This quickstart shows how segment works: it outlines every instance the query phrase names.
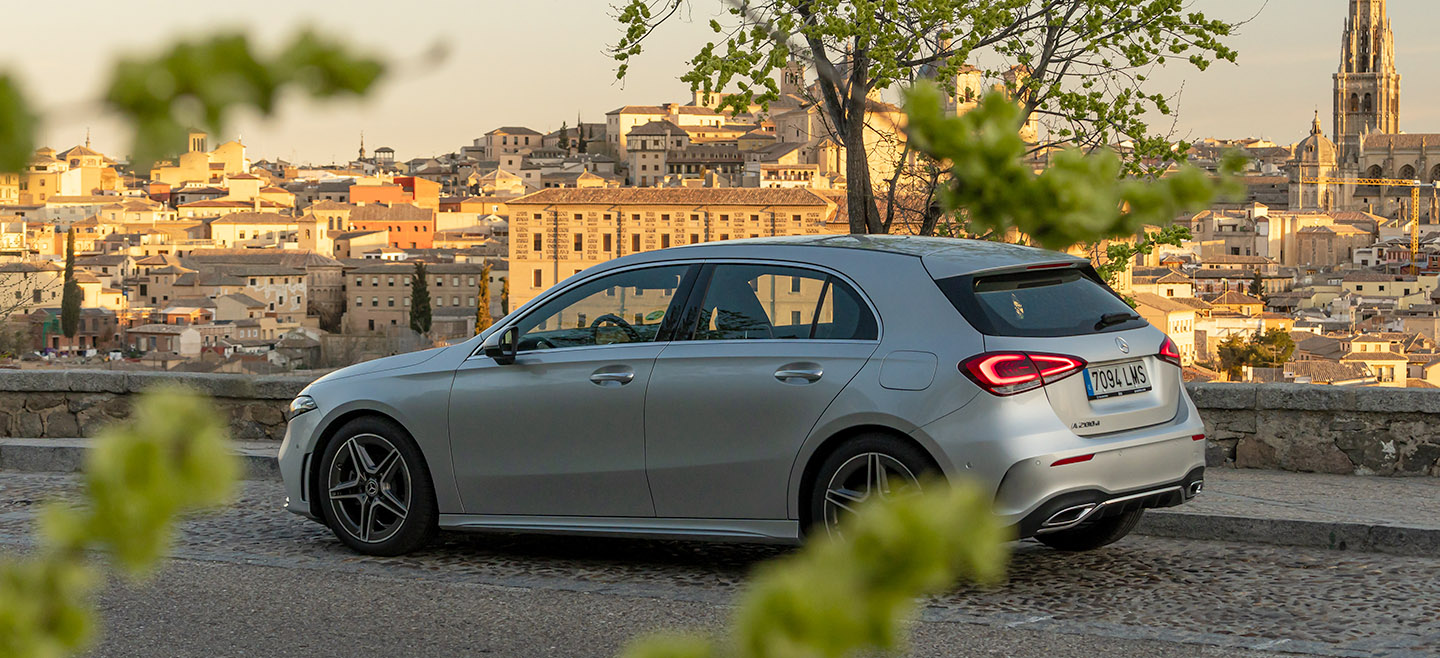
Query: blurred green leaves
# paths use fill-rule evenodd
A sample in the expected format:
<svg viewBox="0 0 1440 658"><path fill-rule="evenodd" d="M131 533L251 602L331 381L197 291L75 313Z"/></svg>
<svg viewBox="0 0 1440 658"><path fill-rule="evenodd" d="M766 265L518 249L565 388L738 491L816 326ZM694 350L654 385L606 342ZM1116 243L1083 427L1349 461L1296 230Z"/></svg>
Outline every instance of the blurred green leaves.
<svg viewBox="0 0 1440 658"><path fill-rule="evenodd" d="M991 512L991 499L978 488L933 481L925 485L926 494L894 497L866 506L842 525L843 537L813 536L802 551L761 566L741 600L729 642L717 645L711 639L681 635L664 635L643 639L626 650L625 658L712 658L720 656L756 658L849 656L859 651L885 651L903 648L905 624L917 609L919 597L939 593L963 578L990 584L1004 577L1010 531Z"/></svg>
<svg viewBox="0 0 1440 658"><path fill-rule="evenodd" d="M36 127L36 118L27 104L16 81L10 75L0 74L0 172L18 172L24 169L33 153L33 137Z"/></svg>
<svg viewBox="0 0 1440 658"><path fill-rule="evenodd" d="M1175 166L1157 180L1123 177L1121 158L1108 148L1088 153L1072 148L1052 152L1048 166L1038 174L1023 158L1028 148L1018 134L1022 109L997 92L984 97L977 108L957 117L942 111L942 93L930 84L919 84L907 94L908 133L916 148L948 167L952 176L939 196L947 211L963 213L973 231L1000 234L1014 228L1040 247L1063 250L1074 245L1139 234L1146 225L1163 226L1183 211L1205 207L1221 193L1231 193L1235 184L1225 175L1219 180L1190 165ZM1238 163L1227 161L1224 170L1233 171Z"/></svg>
<svg viewBox="0 0 1440 658"><path fill-rule="evenodd" d="M33 556L0 560L0 657L53 658L83 650L94 634L94 614L89 599L99 581L99 571L86 561L87 551L107 551L122 574L135 579L147 575L163 557L172 540L179 517L228 502L233 494L241 469L229 446L228 431L222 416L205 397L183 388L160 388L142 395L129 422L105 429L87 455L84 474L84 505L52 504L41 513L41 544Z"/></svg>
<svg viewBox="0 0 1440 658"><path fill-rule="evenodd" d="M183 149L188 129L199 126L216 133L221 132L228 116L236 109L251 108L267 116L274 111L276 99L285 87L294 85L315 98L365 94L384 72L384 65L377 59L354 54L344 45L307 31L270 57L258 54L244 34L222 34L205 40L180 42L157 56L124 58L116 64L105 95L105 104L128 120L135 129L131 166L137 171L146 171L154 161Z"/></svg>

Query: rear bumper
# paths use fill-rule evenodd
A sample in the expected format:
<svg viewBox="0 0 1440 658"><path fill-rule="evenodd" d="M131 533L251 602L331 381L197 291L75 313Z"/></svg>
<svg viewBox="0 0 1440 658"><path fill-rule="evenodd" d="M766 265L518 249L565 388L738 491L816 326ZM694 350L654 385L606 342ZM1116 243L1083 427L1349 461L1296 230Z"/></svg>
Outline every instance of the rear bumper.
<svg viewBox="0 0 1440 658"><path fill-rule="evenodd" d="M1000 399L983 395L963 409L916 431L913 436L936 451L941 467L952 480L980 486L993 496L995 514L1025 537L1032 536L1057 513L1076 506L1072 519L1084 523L1137 506L1156 507L1181 504L1190 498L1189 486L1203 478L1206 442L1192 439L1206 431L1191 400L1182 392L1174 417L1166 422L1144 428L1096 436L1078 436L1056 416L1043 392Z"/></svg>
<svg viewBox="0 0 1440 658"><path fill-rule="evenodd" d="M1016 537L1021 538L1061 531L1135 510L1178 506L1195 497L1204 486L1204 467L1197 467L1178 481L1128 492L1110 493L1095 489L1066 493L1047 500L1015 525Z"/></svg>

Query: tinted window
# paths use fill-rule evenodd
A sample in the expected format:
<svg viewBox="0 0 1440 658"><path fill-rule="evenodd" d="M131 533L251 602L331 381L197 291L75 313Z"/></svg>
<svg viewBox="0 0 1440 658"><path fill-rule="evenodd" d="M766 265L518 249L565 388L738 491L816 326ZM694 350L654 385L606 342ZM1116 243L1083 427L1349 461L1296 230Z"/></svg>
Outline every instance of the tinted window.
<svg viewBox="0 0 1440 658"><path fill-rule="evenodd" d="M874 317L856 292L843 282L827 274L799 268L765 265L719 265L714 267L701 304L693 338L698 340L813 339L873 340L879 335Z"/></svg>
<svg viewBox="0 0 1440 658"><path fill-rule="evenodd" d="M1132 329L1146 324L1133 309L1096 278L1093 272L1070 268L981 277L963 276L936 281L946 296L976 329L984 334L999 336L1044 337L1071 336Z"/></svg>
<svg viewBox="0 0 1440 658"><path fill-rule="evenodd" d="M543 304L517 324L520 334L518 346L519 351L627 343L650 342L655 340L676 296L676 292L689 266L672 266L623 272L602 277L574 288Z"/></svg>

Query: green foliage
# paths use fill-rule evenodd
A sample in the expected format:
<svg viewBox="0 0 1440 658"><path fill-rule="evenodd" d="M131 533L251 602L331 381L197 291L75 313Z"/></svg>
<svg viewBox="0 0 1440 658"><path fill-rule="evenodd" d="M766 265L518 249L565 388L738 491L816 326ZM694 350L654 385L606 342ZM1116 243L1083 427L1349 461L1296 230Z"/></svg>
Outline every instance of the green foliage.
<svg viewBox="0 0 1440 658"><path fill-rule="evenodd" d="M566 123L562 121L562 125L559 131L558 140L558 147L562 149L569 149L569 144L568 127Z"/></svg>
<svg viewBox="0 0 1440 658"><path fill-rule="evenodd" d="M29 333L19 329L10 329L8 325L0 321L0 358L16 357L31 350L31 342Z"/></svg>
<svg viewBox="0 0 1440 658"><path fill-rule="evenodd" d="M1229 381L1240 381L1242 374L1242 368L1246 363L1249 353L1249 343L1238 334L1232 334L1221 340L1217 347L1217 352L1220 363L1220 370L1226 374Z"/></svg>
<svg viewBox="0 0 1440 658"><path fill-rule="evenodd" d="M385 65L375 59L354 54L341 44L307 31L296 36L286 47L268 56L254 51L248 38L242 34L222 34L201 40L182 42L155 56L123 58L115 66L105 96L105 103L135 129L131 166L138 171L147 170L152 162L182 149L190 126L202 126L215 133L222 132L226 118L236 109L253 109L266 116L272 113L280 93L287 87L298 87L316 99L366 93L383 74Z"/></svg>
<svg viewBox="0 0 1440 658"><path fill-rule="evenodd" d="M427 271L424 263L417 260L411 281L410 328L421 335L428 334L432 325L432 313L430 295L428 291L428 280Z"/></svg>
<svg viewBox="0 0 1440 658"><path fill-rule="evenodd" d="M1209 205L1221 187L1197 167L1183 166L1170 175L1155 181L1121 178L1122 168L1119 157L1107 150L1087 154L1075 148L1056 152L1049 167L1038 174L1022 161L1026 146L1016 131L1021 119L1019 107L996 92L983 97L976 109L957 117L944 114L940 93L933 85L921 84L907 95L910 138L918 149L949 166L952 177L939 196L948 211L963 210L973 232L1003 234L1014 228L1040 247L1060 249L1113 237L1137 235L1147 225L1166 225L1180 212Z"/></svg>
<svg viewBox="0 0 1440 658"><path fill-rule="evenodd" d="M847 149L851 231L883 231L868 180L868 153L862 146L864 129L849 130L863 120L867 92L911 85L927 77L942 82L951 96L966 93L954 86L960 68L976 62L993 62L996 68L981 71L987 81L1006 79L1007 91L1045 126L1046 145L1074 145L1090 151L1124 140L1134 144L1119 169L1129 174L1157 173L1183 156L1188 147L1151 132L1145 117L1174 114L1166 92L1147 90L1147 69L1177 62L1203 71L1216 61L1234 62L1238 54L1223 43L1236 27L1195 10L1180 0L938 0L778 0L764 2L721 0L709 25L717 37L700 46L681 79L707 95L726 92L719 106L741 112L751 104L766 106L781 97L774 76L792 59L809 64L820 76L817 96L827 123ZM623 32L608 52L617 63L617 77L623 79L648 38L670 18L689 14L690 0L627 0L614 14Z"/></svg>
<svg viewBox="0 0 1440 658"><path fill-rule="evenodd" d="M479 291L477 297L477 311L475 331L477 335L489 328L493 322L490 313L491 301L489 280L492 268L488 262L483 266L479 281Z"/></svg>
<svg viewBox="0 0 1440 658"><path fill-rule="evenodd" d="M1217 347L1221 370L1227 374L1232 382L1241 379L1244 366L1273 368L1282 366L1289 361L1296 348L1296 344L1286 331L1279 329L1272 329L1247 340L1236 334L1232 334L1221 341Z"/></svg>
<svg viewBox="0 0 1440 658"><path fill-rule="evenodd" d="M501 279L502 284L501 295L501 308L502 316L508 315L510 311L510 305L509 301L510 297L510 291L508 277L506 277Z"/></svg>
<svg viewBox="0 0 1440 658"><path fill-rule="evenodd" d="M801 551L760 567L738 606L730 643L718 646L706 638L680 635L657 636L634 643L624 654L627 658L710 658L714 657L775 658L790 656L839 657L862 651L888 651L903 648L905 624L918 607L918 597L939 593L962 577L985 583L1001 580L1007 560L1009 531L990 511L990 498L978 488L931 482L925 495L899 496L865 506L842 525L843 538L816 536Z"/></svg>
<svg viewBox="0 0 1440 658"><path fill-rule="evenodd" d="M80 288L74 274L75 246L75 231L73 227L67 232L66 261L62 294L61 317L61 328L63 335L69 338L73 338L78 330L81 308L83 300L83 292Z"/></svg>
<svg viewBox="0 0 1440 658"><path fill-rule="evenodd" d="M51 504L41 512L41 544L32 556L0 559L0 655L28 658L56 658L83 650L96 634L92 595L101 580L99 571L87 562L88 551L106 550L121 573L134 579L147 575L164 556L173 536L178 517L230 501L239 476L239 461L229 452L228 429L217 410L203 397L187 389L161 388L142 395L129 422L104 430L85 460L83 505Z"/></svg>
<svg viewBox="0 0 1440 658"><path fill-rule="evenodd" d="M0 172L19 172L25 168L33 154L34 145L33 141L37 122L14 78L8 75L0 74Z"/></svg>
<svg viewBox="0 0 1440 658"><path fill-rule="evenodd" d="M1095 266L1097 273L1112 287L1118 286L1119 276L1128 269L1133 258L1140 255L1150 255L1158 245L1180 246L1184 242L1192 237L1188 227L1168 225L1155 232L1145 231L1136 242L1113 242L1106 247L1106 261Z"/></svg>
<svg viewBox="0 0 1440 658"><path fill-rule="evenodd" d="M1253 274L1253 275L1248 288L1248 293L1252 296L1259 298L1264 298L1263 281L1261 274L1258 268Z"/></svg>

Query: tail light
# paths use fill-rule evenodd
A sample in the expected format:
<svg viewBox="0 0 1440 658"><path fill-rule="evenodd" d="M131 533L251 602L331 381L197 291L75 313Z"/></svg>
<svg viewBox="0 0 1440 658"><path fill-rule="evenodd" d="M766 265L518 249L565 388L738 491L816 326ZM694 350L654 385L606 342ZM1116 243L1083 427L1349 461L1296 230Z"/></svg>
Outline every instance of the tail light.
<svg viewBox="0 0 1440 658"><path fill-rule="evenodd" d="M1177 347L1171 339L1167 336L1162 344L1158 355L1160 359L1181 368L1181 356Z"/></svg>
<svg viewBox="0 0 1440 658"><path fill-rule="evenodd" d="M1080 371L1087 365L1085 361L1076 357L1062 355L1018 352L990 352L973 357L959 364L959 369L983 389L997 396L1013 395L1057 382Z"/></svg>

